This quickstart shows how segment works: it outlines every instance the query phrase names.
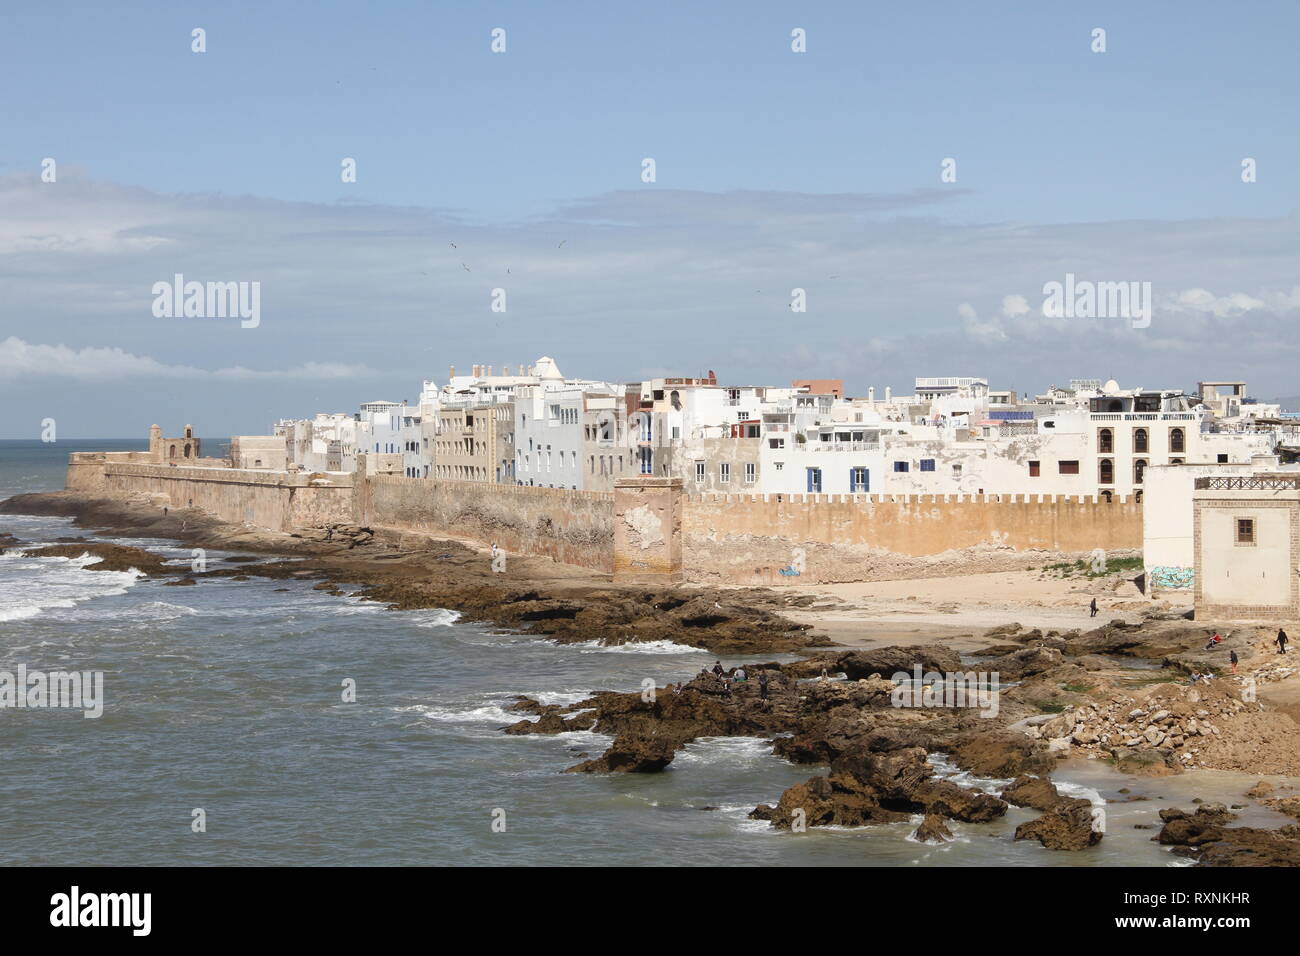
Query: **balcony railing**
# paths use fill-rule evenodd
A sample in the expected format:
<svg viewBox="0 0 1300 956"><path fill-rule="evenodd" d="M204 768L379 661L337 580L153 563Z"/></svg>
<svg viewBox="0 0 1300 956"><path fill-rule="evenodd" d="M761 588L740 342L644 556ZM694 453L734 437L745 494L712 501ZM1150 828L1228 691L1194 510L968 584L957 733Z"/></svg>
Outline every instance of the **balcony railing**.
<svg viewBox="0 0 1300 956"><path fill-rule="evenodd" d="M1195 485L1196 490L1300 490L1300 475L1294 476L1236 476L1210 477L1196 478Z"/></svg>

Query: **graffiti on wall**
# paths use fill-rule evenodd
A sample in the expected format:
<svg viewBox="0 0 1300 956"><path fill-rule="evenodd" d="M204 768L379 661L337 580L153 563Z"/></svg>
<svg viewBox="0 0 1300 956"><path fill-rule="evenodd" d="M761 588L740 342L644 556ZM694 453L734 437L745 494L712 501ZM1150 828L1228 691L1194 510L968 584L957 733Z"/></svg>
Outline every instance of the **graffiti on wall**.
<svg viewBox="0 0 1300 956"><path fill-rule="evenodd" d="M1150 586L1173 589L1184 589L1193 587L1195 578L1195 572L1194 568L1172 566L1163 566L1150 569L1148 579Z"/></svg>

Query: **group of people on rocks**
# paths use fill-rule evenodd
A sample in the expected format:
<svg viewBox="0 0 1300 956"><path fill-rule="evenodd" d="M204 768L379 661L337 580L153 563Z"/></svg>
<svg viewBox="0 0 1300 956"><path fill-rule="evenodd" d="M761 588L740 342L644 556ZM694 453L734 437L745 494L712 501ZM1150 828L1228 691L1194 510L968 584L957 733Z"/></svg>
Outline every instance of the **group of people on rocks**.
<svg viewBox="0 0 1300 956"><path fill-rule="evenodd" d="M1288 636L1283 628L1279 628L1278 633L1271 643L1277 645L1279 654L1286 654L1286 648L1289 641ZM1216 650L1224 639L1216 630L1205 646L1204 650L1209 651ZM1236 650L1232 649L1229 653L1229 661L1233 675L1238 673L1240 660Z"/></svg>
<svg viewBox="0 0 1300 956"><path fill-rule="evenodd" d="M706 675L711 674L722 683L724 694L728 697L732 696L733 685L744 683L750 679L743 666L738 666L729 670L723 668L720 661L715 661L713 668L702 668L702 674ZM767 700L769 691L769 679L766 671L761 671L758 676L757 681L760 700Z"/></svg>

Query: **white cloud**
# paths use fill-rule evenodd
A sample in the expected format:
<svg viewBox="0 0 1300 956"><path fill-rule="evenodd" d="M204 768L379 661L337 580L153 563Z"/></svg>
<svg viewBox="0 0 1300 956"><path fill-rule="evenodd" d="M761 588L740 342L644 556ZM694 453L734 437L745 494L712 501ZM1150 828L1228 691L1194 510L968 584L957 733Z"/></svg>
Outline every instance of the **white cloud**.
<svg viewBox="0 0 1300 956"><path fill-rule="evenodd" d="M975 309L968 303L963 303L958 306L958 313L963 321L963 328L968 336L980 342L989 343L1005 341L1008 337L1005 330L998 321L981 322Z"/></svg>
<svg viewBox="0 0 1300 956"><path fill-rule="evenodd" d="M1026 314L1030 312L1030 307L1027 300L1024 296L1017 294L1003 296L1002 303L1002 315L1009 318L1015 318Z"/></svg>
<svg viewBox="0 0 1300 956"><path fill-rule="evenodd" d="M1266 307L1264 301L1244 293L1238 292L1223 296L1217 296L1203 288L1192 288L1174 294L1167 299L1166 306L1173 311L1189 311L1209 313L1219 318L1236 316Z"/></svg>
<svg viewBox="0 0 1300 956"><path fill-rule="evenodd" d="M49 378L107 382L131 382L206 378L240 380L275 380L279 379L322 380L355 378L375 374L364 366L335 363L309 363L282 370L256 370L238 366L207 370L193 366L164 364L148 356L136 355L116 347L89 347L74 349L64 345L32 344L13 335L0 342L0 377L15 379L34 379Z"/></svg>

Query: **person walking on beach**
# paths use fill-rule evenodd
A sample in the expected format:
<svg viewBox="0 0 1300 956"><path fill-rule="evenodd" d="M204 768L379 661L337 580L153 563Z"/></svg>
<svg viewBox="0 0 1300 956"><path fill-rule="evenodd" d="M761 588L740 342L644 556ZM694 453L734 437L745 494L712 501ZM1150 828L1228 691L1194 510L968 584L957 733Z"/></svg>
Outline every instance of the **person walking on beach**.
<svg viewBox="0 0 1300 956"><path fill-rule="evenodd" d="M1279 648L1279 654L1285 654L1288 640L1286 633L1283 629L1279 628L1278 634L1275 641Z"/></svg>
<svg viewBox="0 0 1300 956"><path fill-rule="evenodd" d="M1235 650L1230 652L1230 658L1231 670L1233 674L1238 674L1238 669L1239 659Z"/></svg>
<svg viewBox="0 0 1300 956"><path fill-rule="evenodd" d="M1090 617L1095 617L1098 612L1098 607L1097 602L1095 597L1093 597L1090 604Z"/></svg>

